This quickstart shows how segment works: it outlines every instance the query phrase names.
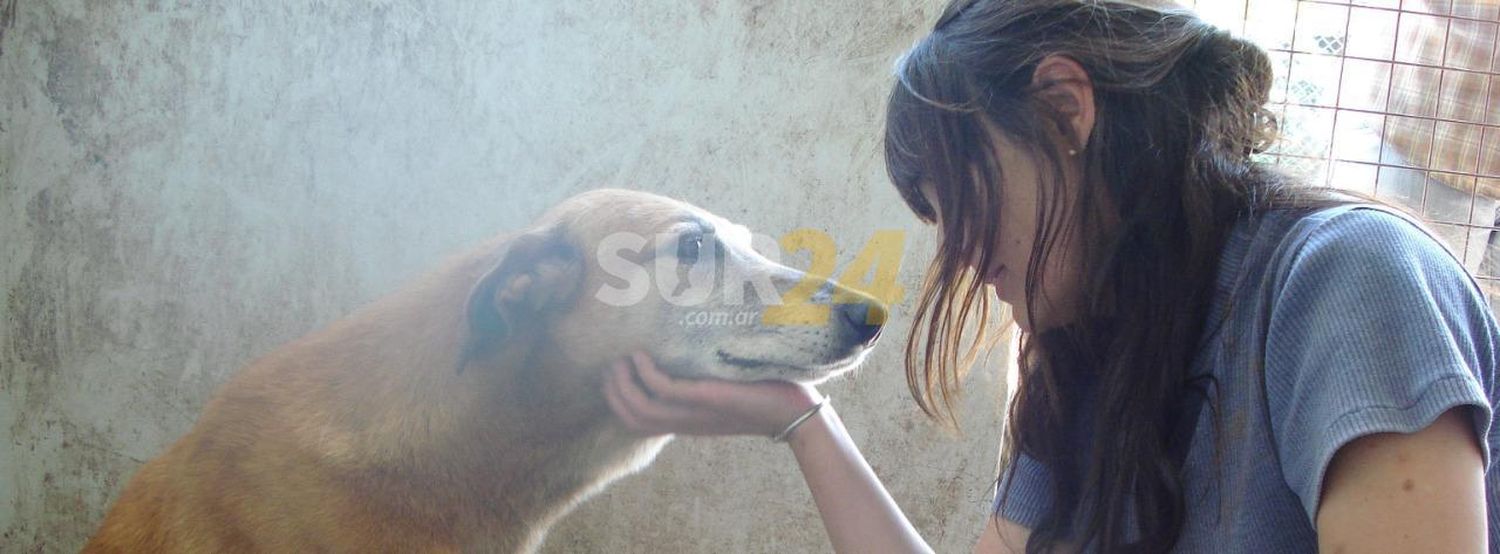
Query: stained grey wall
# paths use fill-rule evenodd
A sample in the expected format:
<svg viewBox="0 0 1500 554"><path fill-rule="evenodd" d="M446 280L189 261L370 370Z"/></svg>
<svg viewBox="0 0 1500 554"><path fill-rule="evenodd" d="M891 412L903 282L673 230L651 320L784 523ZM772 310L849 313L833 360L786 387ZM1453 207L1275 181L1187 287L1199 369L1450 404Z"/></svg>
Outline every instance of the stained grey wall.
<svg viewBox="0 0 1500 554"><path fill-rule="evenodd" d="M190 427L204 399L238 366L391 290L447 253L518 225L570 193L601 186L638 188L681 197L774 236L801 226L830 231L846 264L877 228L909 229L902 280L911 294L934 245L931 231L918 226L885 181L879 153L879 116L892 62L934 16L936 1L904 0L626 2L622 0L425 2L330 0L295 2L0 0L0 331L0 552L76 551L133 470ZM821 525L789 452L762 439L678 440L655 465L595 498L553 533L548 552L781 552L827 550ZM922 532L941 553L968 550L982 522L998 441L996 368L975 373L963 406L966 436L946 436L924 421L906 395L897 352L912 309L898 305L890 337L858 377L826 386L860 446Z"/></svg>

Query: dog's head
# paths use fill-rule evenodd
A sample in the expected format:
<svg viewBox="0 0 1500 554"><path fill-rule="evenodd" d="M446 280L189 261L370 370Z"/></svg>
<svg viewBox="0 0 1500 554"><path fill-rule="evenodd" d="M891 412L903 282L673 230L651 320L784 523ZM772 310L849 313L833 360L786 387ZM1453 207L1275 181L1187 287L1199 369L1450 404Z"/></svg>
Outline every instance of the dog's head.
<svg viewBox="0 0 1500 554"><path fill-rule="evenodd" d="M887 312L877 300L822 277L811 276L775 262L753 249L750 230L689 204L648 193L604 189L575 196L544 215L536 225L506 243L496 265L473 286L468 305L469 338L464 359L505 354L515 343L542 344L547 358L574 368L601 368L637 349L649 352L664 370L680 377L707 377L745 381L772 379L816 383L852 369L862 361L878 337Z"/></svg>

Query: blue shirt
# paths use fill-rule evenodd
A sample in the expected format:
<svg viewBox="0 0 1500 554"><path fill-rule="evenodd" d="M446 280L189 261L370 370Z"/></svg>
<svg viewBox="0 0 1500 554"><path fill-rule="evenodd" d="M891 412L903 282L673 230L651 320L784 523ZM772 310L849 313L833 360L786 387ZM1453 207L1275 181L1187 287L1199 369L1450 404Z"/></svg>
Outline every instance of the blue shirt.
<svg viewBox="0 0 1500 554"><path fill-rule="evenodd" d="M1500 337L1493 314L1474 280L1441 244L1405 216L1365 204L1305 212L1269 211L1236 222L1222 253L1216 291L1193 374L1211 374L1218 382L1200 415L1183 467L1187 516L1176 552L1317 552L1315 521L1323 477L1336 450L1354 439L1374 432L1418 432L1450 408L1471 405L1472 425L1484 457L1490 552L1500 552L1500 507L1497 503L1497 474L1489 460L1497 438L1492 407L1497 398L1495 378ZM999 483L1009 496L994 508L1006 519L1035 528L1051 503L1047 468L1025 455L1018 457L1015 476Z"/></svg>

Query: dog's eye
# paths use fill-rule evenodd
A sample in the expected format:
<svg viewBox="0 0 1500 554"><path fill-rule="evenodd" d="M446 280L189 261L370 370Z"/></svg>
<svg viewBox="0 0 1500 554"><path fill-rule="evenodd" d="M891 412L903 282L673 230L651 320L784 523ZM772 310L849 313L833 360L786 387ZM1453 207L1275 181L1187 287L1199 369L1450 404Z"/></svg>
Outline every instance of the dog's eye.
<svg viewBox="0 0 1500 554"><path fill-rule="evenodd" d="M683 235L679 239L677 256L680 262L693 263L697 262L699 258L704 237L701 232L694 232Z"/></svg>

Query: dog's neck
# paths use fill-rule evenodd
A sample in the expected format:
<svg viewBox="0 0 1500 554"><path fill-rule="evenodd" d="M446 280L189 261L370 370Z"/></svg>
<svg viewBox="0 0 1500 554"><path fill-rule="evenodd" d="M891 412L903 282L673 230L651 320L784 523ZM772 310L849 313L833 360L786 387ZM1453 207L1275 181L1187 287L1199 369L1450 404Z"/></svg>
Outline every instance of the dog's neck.
<svg viewBox="0 0 1500 554"><path fill-rule="evenodd" d="M539 542L545 530L582 500L612 480L646 466L665 443L665 438L648 439L626 432L610 414L598 385L604 369L567 367L546 337L521 337L487 359L472 361L461 374L455 370L465 331L462 309L468 290L443 284L473 282L465 275L423 280L296 344L300 359L327 362L287 372L287 378L318 391L307 406L292 407L304 419L299 426L302 446L350 471L380 476L369 481L390 489L389 501L410 504L400 508L416 517L427 511L436 520L450 520L455 535L494 537L506 551L523 551ZM482 263L445 269L478 275ZM348 407L333 414L319 406Z"/></svg>

